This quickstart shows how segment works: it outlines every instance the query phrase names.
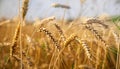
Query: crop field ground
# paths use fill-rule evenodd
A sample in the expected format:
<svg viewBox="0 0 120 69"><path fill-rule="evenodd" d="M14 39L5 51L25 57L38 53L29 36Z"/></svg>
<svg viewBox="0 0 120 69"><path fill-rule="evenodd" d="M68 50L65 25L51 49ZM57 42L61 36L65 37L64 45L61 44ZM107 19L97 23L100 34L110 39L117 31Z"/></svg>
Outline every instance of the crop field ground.
<svg viewBox="0 0 120 69"><path fill-rule="evenodd" d="M14 18L10 20L6 19L1 19L0 22L0 69L120 69L120 24L119 26L120 21L120 17L112 17L108 19L93 19L95 18L87 19L82 19L82 18L71 21L66 22L62 20L58 20L54 17L45 18L41 20L39 19L35 20L34 22L30 23L25 20L25 16L27 12L27 4L26 6L23 2L23 7L26 7L22 9L21 17L19 18Z"/></svg>

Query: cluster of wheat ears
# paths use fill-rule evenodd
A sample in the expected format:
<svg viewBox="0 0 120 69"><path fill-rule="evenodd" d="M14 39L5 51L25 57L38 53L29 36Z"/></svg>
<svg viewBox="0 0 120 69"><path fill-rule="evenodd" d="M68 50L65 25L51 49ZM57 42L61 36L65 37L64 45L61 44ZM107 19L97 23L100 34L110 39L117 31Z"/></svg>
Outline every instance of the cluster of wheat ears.
<svg viewBox="0 0 120 69"><path fill-rule="evenodd" d="M32 27L32 32L31 34L25 34L23 33L24 29L27 25L23 26L25 22L25 18L28 8L28 6L29 0L23 0L23 2L21 14L19 19L17 23L18 23L15 29L14 35L12 39L12 42L7 46L10 46L9 58L8 58L1 68L5 69L9 68L10 69L36 69L120 69L120 58L119 45L120 41L119 36L119 31L115 26L111 25L107 22L105 23L104 21L97 19L89 19L84 22L77 21L73 21L70 23L62 23L56 20L55 17L46 18L42 20L37 21L28 28ZM31 29L28 29L27 31L31 30ZM55 7L57 7L56 4ZM66 7L68 8L69 7L65 6Z"/></svg>

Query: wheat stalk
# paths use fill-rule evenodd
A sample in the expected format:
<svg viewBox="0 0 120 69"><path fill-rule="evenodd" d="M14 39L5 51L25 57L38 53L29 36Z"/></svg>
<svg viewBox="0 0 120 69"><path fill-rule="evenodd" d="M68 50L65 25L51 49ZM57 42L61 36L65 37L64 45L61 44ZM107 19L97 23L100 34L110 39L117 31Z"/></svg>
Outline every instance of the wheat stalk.
<svg viewBox="0 0 120 69"><path fill-rule="evenodd" d="M119 53L120 51L120 41L119 34L116 34L118 33L112 30L113 32L112 33L114 36L117 48L118 48L117 54L116 65L116 69L119 69L120 65L119 67L120 61L119 63L120 57L119 59L120 55Z"/></svg>
<svg viewBox="0 0 120 69"><path fill-rule="evenodd" d="M100 47L98 45L96 53L96 60L95 69L98 69L100 64L99 61L100 63Z"/></svg>
<svg viewBox="0 0 120 69"><path fill-rule="evenodd" d="M10 20L6 20L2 22L0 22L0 26L1 26L5 24L10 23Z"/></svg>
<svg viewBox="0 0 120 69"><path fill-rule="evenodd" d="M25 17L26 15L28 10L28 6L29 0L22 0L23 4L22 5L22 9L20 19L20 30L19 28L20 32L20 52L21 64L21 69L23 68L23 64L21 63L23 63L22 56L22 26L26 25L25 24L24 19L25 21ZM20 8L20 3L19 5L19 10ZM20 2L20 0L19 0L19 4Z"/></svg>

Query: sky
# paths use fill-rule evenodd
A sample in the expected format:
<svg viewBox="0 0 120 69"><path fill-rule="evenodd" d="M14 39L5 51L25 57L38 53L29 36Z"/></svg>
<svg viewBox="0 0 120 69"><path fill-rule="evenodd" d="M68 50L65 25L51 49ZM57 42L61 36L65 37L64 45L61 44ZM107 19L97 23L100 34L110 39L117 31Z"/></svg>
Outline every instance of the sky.
<svg viewBox="0 0 120 69"><path fill-rule="evenodd" d="M84 0L30 0L29 4L28 11L26 18L28 20L35 20L37 18L44 18L52 16L54 16L59 19L61 19L63 17L66 19L72 19L77 18L81 16L94 17L98 16L102 14L107 14L112 16L116 15L120 15L120 7L119 9L120 4L120 0L85 0L85 2L83 3L80 2ZM19 3L18 1L20 0L0 0L0 18L4 17L7 18L11 18L15 17L18 13L19 9ZM63 4L70 6L70 9L58 8L57 8L50 6L54 3L58 3ZM65 12L65 17L64 15Z"/></svg>

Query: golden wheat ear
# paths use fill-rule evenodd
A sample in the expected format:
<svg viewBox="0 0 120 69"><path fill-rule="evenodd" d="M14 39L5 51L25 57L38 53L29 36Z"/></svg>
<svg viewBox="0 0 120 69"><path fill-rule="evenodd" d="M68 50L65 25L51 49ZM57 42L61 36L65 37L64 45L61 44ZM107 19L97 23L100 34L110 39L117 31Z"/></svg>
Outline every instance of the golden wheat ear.
<svg viewBox="0 0 120 69"><path fill-rule="evenodd" d="M71 34L73 35L69 35L71 36L67 38L64 42L64 46L66 47L74 40L76 40L74 39L78 36L74 34Z"/></svg>
<svg viewBox="0 0 120 69"><path fill-rule="evenodd" d="M26 14L28 10L28 6L29 0L23 0L22 11L22 15L23 21L25 18Z"/></svg>
<svg viewBox="0 0 120 69"><path fill-rule="evenodd" d="M102 37L103 36L99 35L98 31L93 28L90 24L86 24L85 27L87 29L92 32L97 39L102 43L104 43L102 44L106 47L108 47L107 43L105 41Z"/></svg>
<svg viewBox="0 0 120 69"><path fill-rule="evenodd" d="M15 51L15 49L17 45L17 41L19 37L20 31L20 23L18 23L18 25L15 30L15 35L14 33L12 44L10 48L10 57L12 57Z"/></svg>
<svg viewBox="0 0 120 69"><path fill-rule="evenodd" d="M23 0L22 3L23 1L22 8L21 15L21 19L23 23L22 25L24 26L25 24L25 17L27 13L28 10L29 0Z"/></svg>
<svg viewBox="0 0 120 69"><path fill-rule="evenodd" d="M14 58L16 57L13 56L16 51L17 43L18 37L19 39L20 27L20 22L19 22L15 30L15 31L12 42L10 46L10 50L9 57L6 62L5 65L7 65L9 61L10 62L11 62L13 57Z"/></svg>
<svg viewBox="0 0 120 69"><path fill-rule="evenodd" d="M46 18L40 21L36 21L34 24L34 26L39 28L43 27L48 23L51 21L52 21L56 19L55 16L51 16L51 17Z"/></svg>
<svg viewBox="0 0 120 69"><path fill-rule="evenodd" d="M76 37L76 41L79 42L79 45L80 43L83 48L88 58L89 59L94 62L93 58L91 57L93 57L90 51L90 48L85 40L81 40L80 38Z"/></svg>
<svg viewBox="0 0 120 69"><path fill-rule="evenodd" d="M40 21L41 20L36 20L34 24L33 23L34 29L31 36L32 38L33 36L38 29L44 27L50 22L55 20L56 19L55 16L51 16L51 17L46 18Z"/></svg>
<svg viewBox="0 0 120 69"><path fill-rule="evenodd" d="M53 42L59 51L61 48L58 43L58 42L52 34L53 33L49 32L46 28L40 28L38 32L42 32L47 33L45 34L49 36L49 37Z"/></svg>
<svg viewBox="0 0 120 69"><path fill-rule="evenodd" d="M59 40L58 41L60 45L61 41L65 41L66 39L66 38L61 27L57 24L55 23L54 25L58 31L60 36Z"/></svg>
<svg viewBox="0 0 120 69"><path fill-rule="evenodd" d="M100 20L96 19L89 19L88 21L87 19L87 24L94 24L92 23L97 24L99 24L106 28L108 28L108 25L104 24L105 23Z"/></svg>

